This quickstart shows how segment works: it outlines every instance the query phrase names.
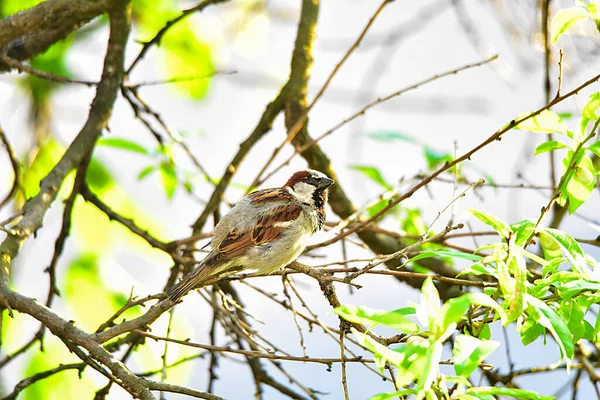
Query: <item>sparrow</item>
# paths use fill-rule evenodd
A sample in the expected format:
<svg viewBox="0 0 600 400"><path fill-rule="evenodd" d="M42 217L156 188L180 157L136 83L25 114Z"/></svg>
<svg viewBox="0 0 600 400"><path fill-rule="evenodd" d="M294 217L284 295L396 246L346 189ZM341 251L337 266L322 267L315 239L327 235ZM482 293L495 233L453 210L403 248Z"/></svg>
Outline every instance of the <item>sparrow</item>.
<svg viewBox="0 0 600 400"><path fill-rule="evenodd" d="M240 199L216 225L211 243L211 250L195 269L169 290L168 297L174 304L191 290L243 270L254 270L262 274L270 274L294 261L306 248L308 238L323 227L325 219L325 204L328 198L327 189L335 182L322 173L314 170L304 170L294 173L282 187L259 190L251 193Z"/></svg>

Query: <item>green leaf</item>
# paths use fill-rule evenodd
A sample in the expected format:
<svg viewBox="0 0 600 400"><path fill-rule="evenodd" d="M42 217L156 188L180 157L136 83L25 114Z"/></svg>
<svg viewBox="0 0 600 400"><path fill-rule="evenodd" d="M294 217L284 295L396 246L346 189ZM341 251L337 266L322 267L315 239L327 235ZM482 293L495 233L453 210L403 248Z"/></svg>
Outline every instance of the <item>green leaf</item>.
<svg viewBox="0 0 600 400"><path fill-rule="evenodd" d="M585 291L600 292L600 282L591 281L585 280L573 280L561 284L558 289L560 295L562 299L569 299Z"/></svg>
<svg viewBox="0 0 600 400"><path fill-rule="evenodd" d="M588 147L588 149L592 151L596 156L600 157L600 141L597 142Z"/></svg>
<svg viewBox="0 0 600 400"><path fill-rule="evenodd" d="M375 182L379 184L387 190L392 190L393 188L385 179L381 173L377 168L370 166L355 165L351 165L350 168L355 170L361 172Z"/></svg>
<svg viewBox="0 0 600 400"><path fill-rule="evenodd" d="M551 235L544 231L541 231L539 234L540 244L542 248L546 260L551 260L562 257L562 251L559 242Z"/></svg>
<svg viewBox="0 0 600 400"><path fill-rule="evenodd" d="M105 165L100 161L96 158L92 158L89 165L86 176L86 182L89 186L93 193L100 195L106 191L111 189L115 184L114 178L113 178L111 173Z"/></svg>
<svg viewBox="0 0 600 400"><path fill-rule="evenodd" d="M456 323L462 319L466 314L467 310L473 305L483 306L494 310L500 318L504 326L507 322L507 317L501 306L489 296L483 293L475 292L471 293L466 293L456 298L453 298L447 301L442 307L439 313L439 321L437 324L443 327L442 329L445 330L452 324Z"/></svg>
<svg viewBox="0 0 600 400"><path fill-rule="evenodd" d="M6 0L1 2L0 3L0 17L5 17L27 9L32 8L40 3L44 0Z"/></svg>
<svg viewBox="0 0 600 400"><path fill-rule="evenodd" d="M144 155L149 155L150 151L141 145L130 140L124 138L112 137L106 137L98 140L98 144L104 146L116 148Z"/></svg>
<svg viewBox="0 0 600 400"><path fill-rule="evenodd" d="M565 252L567 258L575 270L583 275L587 275L587 270L586 265L585 254L577 241L570 235L562 231L551 228L545 228L543 231L554 238L558 242Z"/></svg>
<svg viewBox="0 0 600 400"><path fill-rule="evenodd" d="M36 69L60 76L71 77L71 73L66 64L67 53L74 39L70 37L54 44L42 54L34 57L31 61L31 66ZM31 94L34 108L49 107L46 103L50 97L61 85L55 82L32 75L27 75L19 81L20 86L29 94Z"/></svg>
<svg viewBox="0 0 600 400"><path fill-rule="evenodd" d="M164 62L170 75L177 78L194 77L199 79L182 80L174 83L175 87L193 99L202 99L207 93L211 80L210 76L214 71L214 67L212 59L212 52L210 46L199 38L193 26L192 20L186 20L174 25L166 34L161 41L160 49L165 52Z"/></svg>
<svg viewBox="0 0 600 400"><path fill-rule="evenodd" d="M585 106L582 113L580 126L581 132L581 136L585 135L587 127L590 121L596 121L600 116L596 113L600 108L600 92L596 92L591 95L588 102Z"/></svg>
<svg viewBox="0 0 600 400"><path fill-rule="evenodd" d="M488 356L501 344L499 342L487 340L483 341L471 336L461 334L456 337L452 353L453 354L454 368L457 375L465 377L469 377L485 359Z"/></svg>
<svg viewBox="0 0 600 400"><path fill-rule="evenodd" d="M162 184L168 199L172 199L176 190L178 182L177 177L176 171L173 163L161 163L159 170Z"/></svg>
<svg viewBox="0 0 600 400"><path fill-rule="evenodd" d="M375 324L383 324L391 327L401 332L408 333L415 333L419 331L418 325L405 316L410 315L415 313L415 309L407 307L388 312L386 311L374 310L367 307L360 307L352 305L345 305L336 308L334 312L341 317L348 321L356 323L368 325Z"/></svg>
<svg viewBox="0 0 600 400"><path fill-rule="evenodd" d="M442 250L432 250L423 252L409 259L405 264L406 264L428 258L440 257L444 257L470 260L473 261L481 261L482 257L478 255L457 251Z"/></svg>
<svg viewBox="0 0 600 400"><path fill-rule="evenodd" d="M471 274L477 276L486 275L490 276L497 277L496 271L492 268L479 263L475 263L468 267L458 273L457 277L463 275L467 274Z"/></svg>
<svg viewBox="0 0 600 400"><path fill-rule="evenodd" d="M439 152L432 148L427 146L424 150L424 155L429 169L432 170L436 168L440 165L447 162L452 162L453 158L451 154L446 152Z"/></svg>
<svg viewBox="0 0 600 400"><path fill-rule="evenodd" d="M25 198L26 199L33 197L39 193L39 188L41 180L45 177L61 158L64 152L64 147L57 141L52 138L49 138L41 143L31 163L23 169L22 182L22 186Z"/></svg>
<svg viewBox="0 0 600 400"><path fill-rule="evenodd" d="M101 279L98 263L98 257L94 254L84 254L71 262L66 273L64 294L69 308L71 308L76 317L78 325L87 330L94 330L101 323L113 314L121 306L118 302L118 298L110 293L104 285Z"/></svg>
<svg viewBox="0 0 600 400"><path fill-rule="evenodd" d="M548 110L544 110L539 114L524 121L518 124L514 129L531 131L531 132L548 134L553 133L559 133L568 136L568 127L563 123L558 114ZM530 114L523 114L517 117L518 120L528 116Z"/></svg>
<svg viewBox="0 0 600 400"><path fill-rule="evenodd" d="M21 400L58 399L78 399L91 398L94 396L95 386L90 374L83 374L79 380L77 369L69 369L42 379L27 387L19 398ZM75 362L74 358L64 346L61 342L47 339L44 340L44 352L37 351L29 360L22 377L29 377L57 367L59 363L67 364L67 360Z"/></svg>
<svg viewBox="0 0 600 400"><path fill-rule="evenodd" d="M433 341L427 350L424 365L419 376L419 385L424 391L430 390L433 383L437 377L439 373L439 362L440 362L443 349L443 345L441 341L435 340L437 341Z"/></svg>
<svg viewBox="0 0 600 400"><path fill-rule="evenodd" d="M595 169L593 163L589 157L583 156L574 171L567 183L566 190L569 200L569 212L572 214L590 197L595 186Z"/></svg>
<svg viewBox="0 0 600 400"><path fill-rule="evenodd" d="M584 319L585 314L578 301L571 299L563 301L561 304L558 311L561 317L567 324L567 326L573 337L572 341L575 343L580 340L583 336L585 332Z"/></svg>
<svg viewBox="0 0 600 400"><path fill-rule="evenodd" d="M141 180L148 176L151 173L157 170L158 168L157 166L151 165L146 167L138 174L138 180Z"/></svg>
<svg viewBox="0 0 600 400"><path fill-rule="evenodd" d="M507 264L509 272L514 278L512 287L510 292L505 293L505 300L504 304L508 317L510 321L515 321L522 315L525 305L525 300L524 295L527 291L526 285L527 279L527 271L524 258L520 254L516 254L517 252L516 246L511 246L511 252L509 256Z"/></svg>
<svg viewBox="0 0 600 400"><path fill-rule="evenodd" d="M421 302L417 309L417 316L422 325L427 326L431 332L437 332L438 328L437 324L437 320L441 307L439 293L433 282L429 276L425 280L422 286L421 293Z"/></svg>
<svg viewBox="0 0 600 400"><path fill-rule="evenodd" d="M561 358L566 358L568 363L573 358L574 350L572 335L565 323L555 311L542 301L530 295L525 294L526 300L529 305L527 312L530 317L550 331L559 346Z"/></svg>
<svg viewBox="0 0 600 400"><path fill-rule="evenodd" d="M404 361L405 357L403 354L397 352L390 349L371 338L369 335L361 333L352 327L352 334L356 337L358 342L363 346L374 354L378 355L383 363L377 366L382 370L386 362L390 362L389 363L400 368L403 361Z"/></svg>
<svg viewBox="0 0 600 400"><path fill-rule="evenodd" d="M499 233L502 238L508 238L511 232L511 228L504 222L491 214L481 210L469 209L468 211L480 220L486 224L490 226Z"/></svg>
<svg viewBox="0 0 600 400"><path fill-rule="evenodd" d="M510 228L514 233L516 237L515 240L515 244L518 246L523 246L532 233L535 225L534 221L528 220L523 220L514 223L510 225Z"/></svg>
<svg viewBox="0 0 600 400"><path fill-rule="evenodd" d="M404 389L406 390L402 390L392 393L383 393L375 395L370 397L369 400L385 400L402 398L409 395L418 393L417 392L417 391L409 389Z"/></svg>
<svg viewBox="0 0 600 400"><path fill-rule="evenodd" d="M386 142L401 141L418 144L416 140L410 136L399 132L389 131L380 131L376 132L371 132L366 134L366 136L378 141Z"/></svg>
<svg viewBox="0 0 600 400"><path fill-rule="evenodd" d="M491 387L474 387L467 389L466 393L478 396L485 395L494 395L507 396L519 399L526 400L552 400L556 397L552 396L543 396L531 391L525 391L527 390L509 388L503 387L493 386Z"/></svg>
<svg viewBox="0 0 600 400"><path fill-rule="evenodd" d="M534 154L535 155L563 148L569 148L569 146L562 142L553 140L550 140L545 142L541 144L535 149Z"/></svg>
<svg viewBox="0 0 600 400"><path fill-rule="evenodd" d="M540 324L530 319L526 319L521 329L520 334L523 345L528 345L535 341L539 336L545 333L546 329Z"/></svg>
<svg viewBox="0 0 600 400"><path fill-rule="evenodd" d="M559 37L563 34L570 28L576 24L586 19L593 17L587 8L579 7L572 7L564 9L558 11L553 18L551 24L551 34L552 42L555 44Z"/></svg>

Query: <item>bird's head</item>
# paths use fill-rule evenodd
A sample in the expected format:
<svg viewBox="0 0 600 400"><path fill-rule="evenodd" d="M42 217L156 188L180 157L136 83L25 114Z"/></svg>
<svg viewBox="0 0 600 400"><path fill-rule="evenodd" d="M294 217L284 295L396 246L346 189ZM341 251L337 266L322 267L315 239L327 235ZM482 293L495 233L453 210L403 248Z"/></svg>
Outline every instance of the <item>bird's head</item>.
<svg viewBox="0 0 600 400"><path fill-rule="evenodd" d="M327 200L327 190L335 181L319 171L311 170L303 170L295 173L290 177L284 186L300 201L318 207L322 207Z"/></svg>

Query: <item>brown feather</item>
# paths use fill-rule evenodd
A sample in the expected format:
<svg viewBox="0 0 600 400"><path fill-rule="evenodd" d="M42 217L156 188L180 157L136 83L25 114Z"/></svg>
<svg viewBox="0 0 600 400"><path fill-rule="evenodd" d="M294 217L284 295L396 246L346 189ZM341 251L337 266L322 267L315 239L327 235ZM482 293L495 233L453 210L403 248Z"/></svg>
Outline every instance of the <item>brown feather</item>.
<svg viewBox="0 0 600 400"><path fill-rule="evenodd" d="M242 232L236 231L231 231L221 243L218 248L219 259L232 259L243 255L252 247L268 243L278 239L285 228L281 226L275 226L276 223L281 223L296 220L302 211L302 207L298 206L286 205L274 209L267 215L259 217L255 226L252 230Z"/></svg>
<svg viewBox="0 0 600 400"><path fill-rule="evenodd" d="M288 191L281 188L275 189L267 189L256 191L250 194L249 195L252 204L256 205L257 204L289 200L293 200L292 195Z"/></svg>

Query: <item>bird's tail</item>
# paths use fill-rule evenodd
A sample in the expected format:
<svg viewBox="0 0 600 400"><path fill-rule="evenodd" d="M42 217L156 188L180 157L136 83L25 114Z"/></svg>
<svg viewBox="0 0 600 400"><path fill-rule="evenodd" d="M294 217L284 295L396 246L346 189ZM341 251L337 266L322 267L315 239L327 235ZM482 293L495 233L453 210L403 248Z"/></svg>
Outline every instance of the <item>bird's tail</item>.
<svg viewBox="0 0 600 400"><path fill-rule="evenodd" d="M168 297L173 304L177 302L190 291L205 284L206 282L220 273L219 269L215 263L215 259L211 257L207 257L192 271L187 275L178 283L171 288L168 293Z"/></svg>

